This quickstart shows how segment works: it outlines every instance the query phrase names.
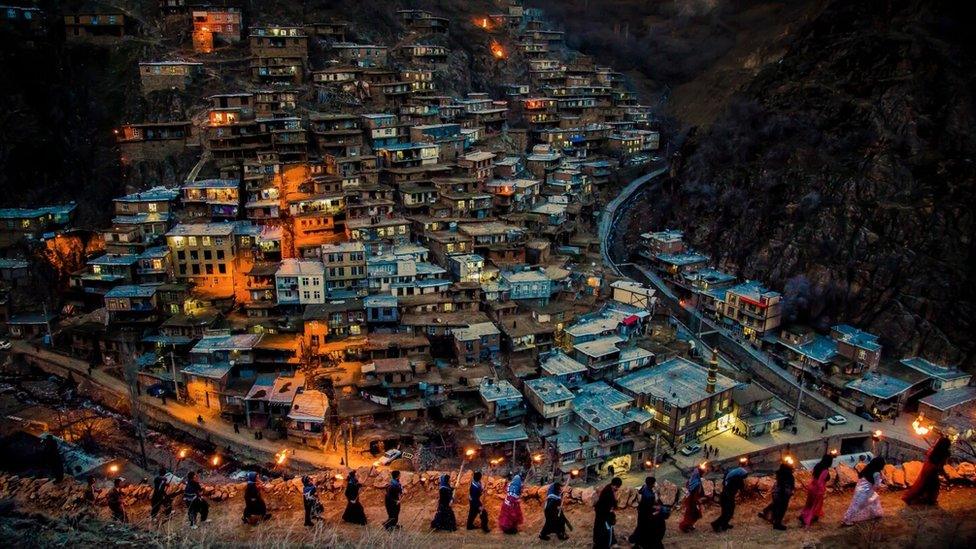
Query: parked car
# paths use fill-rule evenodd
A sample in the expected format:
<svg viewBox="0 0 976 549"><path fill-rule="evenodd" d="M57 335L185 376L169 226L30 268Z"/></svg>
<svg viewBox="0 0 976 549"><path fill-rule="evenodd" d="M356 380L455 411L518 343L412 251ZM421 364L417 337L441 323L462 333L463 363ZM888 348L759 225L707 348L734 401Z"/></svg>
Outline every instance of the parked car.
<svg viewBox="0 0 976 549"><path fill-rule="evenodd" d="M827 418L826 422L831 425L842 425L847 423L847 417L838 414Z"/></svg>
<svg viewBox="0 0 976 549"><path fill-rule="evenodd" d="M8 350L12 348L12 344L9 340L3 339L4 340L0 340L0 350Z"/></svg>
<svg viewBox="0 0 976 549"><path fill-rule="evenodd" d="M167 383L158 383L151 386L147 389L147 393L151 396L156 397L175 397L175 393L172 386Z"/></svg>
<svg viewBox="0 0 976 549"><path fill-rule="evenodd" d="M876 419L873 415L867 412L861 412L857 415L869 421L875 421Z"/></svg>
<svg viewBox="0 0 976 549"><path fill-rule="evenodd" d="M681 449L680 453L685 456L690 456L695 454L701 451L701 445L697 444L689 444Z"/></svg>
<svg viewBox="0 0 976 549"><path fill-rule="evenodd" d="M403 452L398 449L392 449L386 451L381 459L379 460L381 465L388 465L402 456Z"/></svg>

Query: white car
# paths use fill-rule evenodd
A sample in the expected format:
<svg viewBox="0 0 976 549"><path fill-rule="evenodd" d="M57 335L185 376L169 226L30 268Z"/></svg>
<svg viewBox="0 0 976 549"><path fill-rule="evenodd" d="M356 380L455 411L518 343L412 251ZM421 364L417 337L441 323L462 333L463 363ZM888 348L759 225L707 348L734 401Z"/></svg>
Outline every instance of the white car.
<svg viewBox="0 0 976 549"><path fill-rule="evenodd" d="M8 350L12 348L12 343L8 340L0 340L0 350Z"/></svg>
<svg viewBox="0 0 976 549"><path fill-rule="evenodd" d="M386 451L383 456L379 461L381 465L388 465L402 456L403 452L398 449L392 449Z"/></svg>
<svg viewBox="0 0 976 549"><path fill-rule="evenodd" d="M680 453L686 456L690 456L696 454L701 450L701 446L698 444L690 444L681 449Z"/></svg>
<svg viewBox="0 0 976 549"><path fill-rule="evenodd" d="M847 423L846 417L842 415L834 415L826 419L826 422L831 425L842 425Z"/></svg>

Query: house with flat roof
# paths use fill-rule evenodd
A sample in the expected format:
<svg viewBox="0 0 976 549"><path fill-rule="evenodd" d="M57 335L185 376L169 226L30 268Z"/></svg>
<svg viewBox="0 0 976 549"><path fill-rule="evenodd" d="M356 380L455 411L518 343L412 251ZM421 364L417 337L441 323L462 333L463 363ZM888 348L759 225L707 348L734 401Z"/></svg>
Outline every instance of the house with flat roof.
<svg viewBox="0 0 976 549"><path fill-rule="evenodd" d="M911 357L900 360L900 364L905 367L920 373L924 375L931 380L931 386L932 390L939 391L949 390L969 386L973 375L962 371L955 367L933 363L921 357Z"/></svg>
<svg viewBox="0 0 976 549"><path fill-rule="evenodd" d="M451 330L453 338L455 352L460 366L467 366L479 363L491 363L498 360L500 349L500 331L494 323L489 321L469 325L465 327L455 328Z"/></svg>
<svg viewBox="0 0 976 549"><path fill-rule="evenodd" d="M479 387L479 393L482 401L488 411L488 416L496 421L508 422L516 420L525 415L526 409L524 397L509 381L485 378Z"/></svg>
<svg viewBox="0 0 976 549"><path fill-rule="evenodd" d="M546 425L552 427L558 427L570 419L572 412L572 402L575 396L572 392L555 378L546 377L524 381L524 387L525 397L534 410L543 418Z"/></svg>
<svg viewBox="0 0 976 549"><path fill-rule="evenodd" d="M585 379L585 375L588 371L585 365L572 358L560 349L556 349L544 354L540 355L539 359L540 369L542 375L553 379L565 386L571 388L575 388L584 383Z"/></svg>
<svg viewBox="0 0 976 549"><path fill-rule="evenodd" d="M321 261L311 260L286 259L281 262L275 274L275 285L278 306L305 305L316 303L324 303L326 294L324 278L325 268Z"/></svg>
<svg viewBox="0 0 976 549"><path fill-rule="evenodd" d="M852 374L875 369L880 361L882 347L878 342L877 336L846 324L832 326L830 336L837 341L837 353L852 363Z"/></svg>
<svg viewBox="0 0 976 549"><path fill-rule="evenodd" d="M700 438L706 434L731 428L735 421L732 399L732 390L740 383L717 372L712 377L708 370L684 358L677 357L657 365L641 369L614 380L613 384L636 399L636 405L651 413L655 426L669 440L676 444Z"/></svg>

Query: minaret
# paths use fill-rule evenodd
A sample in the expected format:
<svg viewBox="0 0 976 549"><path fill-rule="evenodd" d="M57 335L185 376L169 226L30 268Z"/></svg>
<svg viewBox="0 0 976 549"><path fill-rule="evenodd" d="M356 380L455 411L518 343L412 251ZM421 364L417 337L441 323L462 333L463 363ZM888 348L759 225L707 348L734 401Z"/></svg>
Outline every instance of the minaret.
<svg viewBox="0 0 976 549"><path fill-rule="evenodd" d="M718 363L717 348L713 348L709 362L706 390L709 394L715 392L715 386L717 381L718 367Z"/></svg>

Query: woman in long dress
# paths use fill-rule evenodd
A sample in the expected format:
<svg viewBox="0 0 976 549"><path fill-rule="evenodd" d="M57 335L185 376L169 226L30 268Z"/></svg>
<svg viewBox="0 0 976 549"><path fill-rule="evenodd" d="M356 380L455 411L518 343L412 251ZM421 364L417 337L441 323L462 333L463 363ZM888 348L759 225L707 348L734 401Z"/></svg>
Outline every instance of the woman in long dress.
<svg viewBox="0 0 976 549"><path fill-rule="evenodd" d="M345 496L347 500L347 505L342 516L342 520L349 523L363 525L367 524L367 519L362 505L359 500L360 485L356 476L355 471L350 470L345 491Z"/></svg>
<svg viewBox="0 0 976 549"><path fill-rule="evenodd" d="M638 490L639 500L636 515L636 527L628 539L631 543L642 548L645 544L640 542L647 538L650 525L651 517L658 502L658 498L654 488L656 484L656 477L646 477L644 485Z"/></svg>
<svg viewBox="0 0 976 549"><path fill-rule="evenodd" d="M701 476L703 466L697 466L692 470L691 475L686 485L689 493L685 500L685 508L683 517L678 526L681 532L686 533L695 529L694 525L703 515L700 501L703 495L703 488Z"/></svg>
<svg viewBox="0 0 976 549"><path fill-rule="evenodd" d="M520 474L516 474L509 484L506 497L502 504L499 516L499 525L502 531L507 534L516 534L524 519L520 504L520 500L522 491L522 478Z"/></svg>
<svg viewBox="0 0 976 549"><path fill-rule="evenodd" d="M559 540L565 540L569 538L566 532L566 520L562 508L562 483L559 479L551 484L547 494L544 509L545 522L539 538L548 542L550 534L556 534Z"/></svg>
<svg viewBox="0 0 976 549"><path fill-rule="evenodd" d="M951 442L949 438L943 435L939 439L927 453L926 460L919 476L903 496L903 500L910 505L916 503L933 505L937 503L940 486L939 476L944 473L944 467L949 458Z"/></svg>
<svg viewBox="0 0 976 549"><path fill-rule="evenodd" d="M808 527L823 516L823 506L830 474L830 469L833 463L833 456L826 453L814 467L812 471L812 478L807 487L807 495L805 504L800 514L799 519L803 526Z"/></svg>
<svg viewBox="0 0 976 549"><path fill-rule="evenodd" d="M452 506L454 490L450 485L450 478L448 474L442 474L440 478L439 497L437 510L431 524L431 528L435 530L450 531L455 531L457 528L456 518Z"/></svg>
<svg viewBox="0 0 976 549"><path fill-rule="evenodd" d="M876 456L860 473L851 503L842 520L843 526L849 526L855 523L867 520L881 518L883 514L880 497L877 493L877 489L882 485L882 477L881 472L885 465L885 459Z"/></svg>

